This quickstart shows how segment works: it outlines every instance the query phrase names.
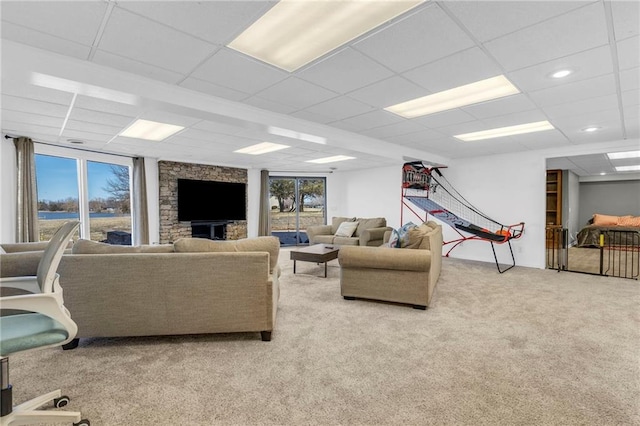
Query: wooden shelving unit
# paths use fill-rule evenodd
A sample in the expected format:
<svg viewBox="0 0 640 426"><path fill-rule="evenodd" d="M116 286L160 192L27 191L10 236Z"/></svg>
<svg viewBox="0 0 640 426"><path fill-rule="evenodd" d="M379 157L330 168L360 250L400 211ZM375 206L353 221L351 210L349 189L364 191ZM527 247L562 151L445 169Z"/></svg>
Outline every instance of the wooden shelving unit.
<svg viewBox="0 0 640 426"><path fill-rule="evenodd" d="M546 229L547 227L546 238L547 248L550 248L559 242L553 240L552 235L554 236L555 228L560 228L562 225L562 170L547 170L546 177Z"/></svg>

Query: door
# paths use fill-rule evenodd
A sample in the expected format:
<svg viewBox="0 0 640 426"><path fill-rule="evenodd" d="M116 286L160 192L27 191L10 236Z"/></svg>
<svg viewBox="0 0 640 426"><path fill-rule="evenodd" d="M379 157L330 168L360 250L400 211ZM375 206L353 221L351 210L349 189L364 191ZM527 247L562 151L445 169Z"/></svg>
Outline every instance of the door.
<svg viewBox="0 0 640 426"><path fill-rule="evenodd" d="M280 239L281 245L286 246L303 245L308 243L306 228L312 225L322 225L326 223L326 205L325 201L326 185L326 179L321 177L270 177L270 214L272 234Z"/></svg>

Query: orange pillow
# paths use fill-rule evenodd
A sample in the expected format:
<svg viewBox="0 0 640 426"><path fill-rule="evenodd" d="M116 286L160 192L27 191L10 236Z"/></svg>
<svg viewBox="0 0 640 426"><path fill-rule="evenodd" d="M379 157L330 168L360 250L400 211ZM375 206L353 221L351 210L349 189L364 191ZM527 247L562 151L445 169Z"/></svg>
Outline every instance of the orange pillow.
<svg viewBox="0 0 640 426"><path fill-rule="evenodd" d="M617 216L604 215L598 214L594 214L593 217L593 224L599 226L614 226L618 225L618 221L619 217Z"/></svg>
<svg viewBox="0 0 640 426"><path fill-rule="evenodd" d="M619 222L617 223L621 226L632 227L640 227L640 216L633 216L629 215L627 216L623 216L619 218Z"/></svg>

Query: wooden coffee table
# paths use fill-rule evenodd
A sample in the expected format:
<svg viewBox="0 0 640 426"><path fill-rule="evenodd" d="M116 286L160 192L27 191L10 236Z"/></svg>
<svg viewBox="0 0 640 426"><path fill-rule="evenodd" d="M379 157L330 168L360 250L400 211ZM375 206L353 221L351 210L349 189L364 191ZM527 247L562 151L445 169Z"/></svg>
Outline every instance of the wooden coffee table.
<svg viewBox="0 0 640 426"><path fill-rule="evenodd" d="M322 244L316 244L308 247L293 249L290 253L290 259L294 261L293 272L296 273L296 261L302 261L318 263L324 263L324 277L327 278L327 262L335 259L338 257L339 247L334 245Z"/></svg>

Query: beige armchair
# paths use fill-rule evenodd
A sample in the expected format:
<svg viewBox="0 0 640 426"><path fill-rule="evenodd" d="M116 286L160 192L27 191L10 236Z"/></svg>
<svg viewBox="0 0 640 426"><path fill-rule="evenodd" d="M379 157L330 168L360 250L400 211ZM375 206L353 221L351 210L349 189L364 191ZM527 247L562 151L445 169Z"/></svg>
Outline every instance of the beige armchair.
<svg viewBox="0 0 640 426"><path fill-rule="evenodd" d="M417 228L410 236L412 248L367 247L351 246L340 247L338 259L341 267L341 295L349 301L357 298L377 300L409 304L418 309L425 309L430 304L441 269L442 257L442 227L431 220Z"/></svg>
<svg viewBox="0 0 640 426"><path fill-rule="evenodd" d="M317 244L322 243L326 244L372 246L378 246L383 245L384 233L393 229L386 226L386 219L381 217L377 218L361 218L333 217L331 225L321 225L309 226L306 230L310 244ZM341 223L346 222L354 222L357 221L358 225L352 236L337 236L335 235Z"/></svg>

